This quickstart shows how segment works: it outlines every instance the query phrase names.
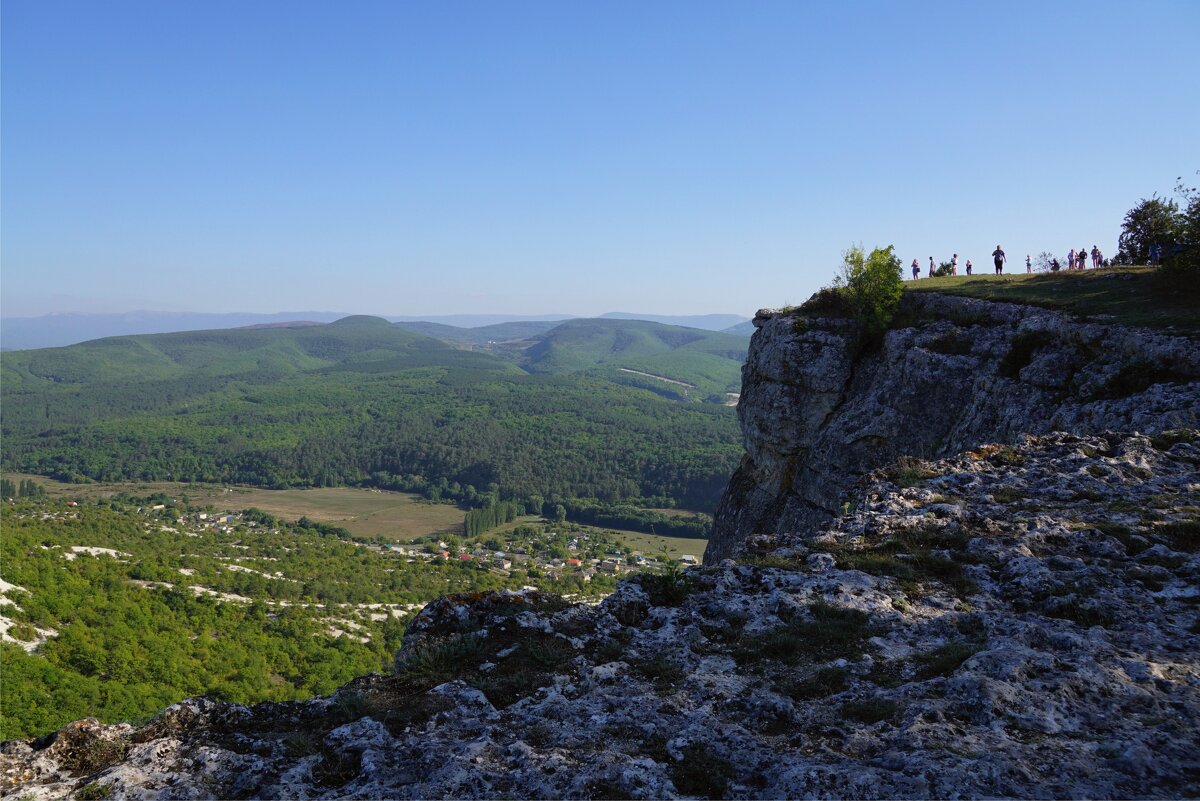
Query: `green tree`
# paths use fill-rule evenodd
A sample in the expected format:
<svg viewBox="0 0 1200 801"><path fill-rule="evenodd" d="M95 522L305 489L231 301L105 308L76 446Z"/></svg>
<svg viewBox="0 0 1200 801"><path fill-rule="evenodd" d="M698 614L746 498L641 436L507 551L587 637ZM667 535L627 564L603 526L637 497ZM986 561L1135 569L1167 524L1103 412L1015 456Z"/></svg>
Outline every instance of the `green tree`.
<svg viewBox="0 0 1200 801"><path fill-rule="evenodd" d="M554 521L560 524L565 521L567 512L566 508L561 504L557 504L554 509Z"/></svg>
<svg viewBox="0 0 1200 801"><path fill-rule="evenodd" d="M17 489L15 484L9 479L5 478L0 480L0 498L8 499L17 497Z"/></svg>
<svg viewBox="0 0 1200 801"><path fill-rule="evenodd" d="M1171 273L1179 273L1181 277L1189 277L1200 273L1200 188L1188 187L1180 176L1176 188L1176 192L1183 202L1183 210L1178 217L1179 238L1178 243L1183 245L1183 251L1171 255L1164 261L1163 268ZM1194 281L1180 281L1180 286L1194 293L1198 290Z"/></svg>
<svg viewBox="0 0 1200 801"><path fill-rule="evenodd" d="M1143 199L1126 213L1120 234L1118 260L1127 263L1147 263L1150 259L1150 248L1155 245L1167 248L1179 242L1184 221L1177 203L1173 200L1160 198L1156 195L1149 199Z"/></svg>
<svg viewBox="0 0 1200 801"><path fill-rule="evenodd" d="M854 317L862 323L866 336L870 338L881 334L889 325L903 293L902 264L892 245L885 248L875 248L868 255L861 246L852 246L843 253L843 263L834 282Z"/></svg>

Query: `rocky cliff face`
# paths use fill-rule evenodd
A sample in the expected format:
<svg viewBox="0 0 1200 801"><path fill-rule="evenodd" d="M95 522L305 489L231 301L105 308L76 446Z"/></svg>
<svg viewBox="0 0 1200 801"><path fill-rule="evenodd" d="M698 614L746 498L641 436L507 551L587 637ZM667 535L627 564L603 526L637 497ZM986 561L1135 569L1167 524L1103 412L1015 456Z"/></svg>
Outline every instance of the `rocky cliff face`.
<svg viewBox="0 0 1200 801"><path fill-rule="evenodd" d="M393 675L363 677L330 696L301 703L243 706L191 698L141 727L80 721L42 739L0 744L0 789L6 798L735 798L1190 797L1200 795L1200 373L1195 340L1075 322L1038 310L925 295L906 300L905 319L876 349L858 352L850 323L765 312L757 317L740 410L748 452L720 510L717 535L704 568L629 579L596 608L532 594L452 595L427 606L410 627Z"/></svg>
<svg viewBox="0 0 1200 801"><path fill-rule="evenodd" d="M859 348L857 327L849 320L810 318L788 311L760 310L746 363L739 407L746 453L719 507L705 562L713 564L736 552L748 537L761 533L810 532L829 522L850 498L851 488L869 471L887 465L901 455L932 458L958 453L988 442L1014 442L1022 433L1126 431L1153 432L1200 422L1200 343L1194 338L1100 324L1083 324L1057 313L1031 307L930 294L907 293L895 326L875 348Z"/></svg>
<svg viewBox="0 0 1200 801"><path fill-rule="evenodd" d="M429 605L413 624L393 676L369 676L311 702L246 707L197 699L178 704L142 727L81 721L41 740L0 745L0 785L7 798L733 798L1192 797L1200 790L1200 430L1148 436L1053 434L985 448L948 460L910 463L901 477L882 471L868 477L857 508L811 536L758 536L739 558L681 574L628 580L596 609L522 594L450 597Z"/></svg>

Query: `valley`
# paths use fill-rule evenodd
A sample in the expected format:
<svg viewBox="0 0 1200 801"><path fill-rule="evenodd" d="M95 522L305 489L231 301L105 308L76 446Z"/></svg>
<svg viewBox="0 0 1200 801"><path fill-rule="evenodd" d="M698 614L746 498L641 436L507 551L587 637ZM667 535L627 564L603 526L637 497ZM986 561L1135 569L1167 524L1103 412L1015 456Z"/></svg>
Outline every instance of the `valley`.
<svg viewBox="0 0 1200 801"><path fill-rule="evenodd" d="M526 329L518 357L471 343L442 341L373 318L357 317L321 325L117 337L63 348L2 354L5 486L37 487L39 497L16 497L4 504L0 636L5 677L3 738L41 734L80 716L134 720L192 694L242 702L298 700L329 691L356 676L386 669L415 610L448 593L532 587L569 598L601 598L623 574L699 562L711 518L687 510L711 508L740 452L733 410L693 397L706 380L715 391L737 380L745 339L633 321L580 321L557 333ZM464 516L501 504L510 509L508 520L465 537Z"/></svg>
<svg viewBox="0 0 1200 801"><path fill-rule="evenodd" d="M740 454L736 418L723 393L736 388L747 340L736 336L635 321L567 321L526 349L520 362L489 353L468 350L367 317L351 317L326 325L181 333L104 339L71 347L3 353L3 468L72 482L160 481L239 484L276 489L353 486L415 493L434 501L451 499L475 506L482 494L544 502L588 498L603 502L711 510ZM642 371L696 387L696 391L622 370Z"/></svg>
<svg viewBox="0 0 1200 801"><path fill-rule="evenodd" d="M43 500L13 499L1 507L3 582L0 586L0 654L5 680L0 738L40 734L83 715L110 721L139 718L189 695L203 694L240 702L301 699L330 690L363 673L385 670L412 615L429 601L448 593L532 587L571 599L597 598L611 592L618 578L632 572L662 570L672 563L698 563L705 541L628 533L525 516L473 538L461 537L461 510L407 499L390 510L440 507L458 513L460 533L419 533L410 517L406 538L376 534L360 535L306 516L292 522L235 502L269 500L278 508L309 492L321 496L287 508L331 517L363 509L369 490L339 490L220 492L215 488L150 485L94 485L73 494L69 485L49 484ZM162 492L179 488L187 503ZM130 495L133 489L156 489L148 496Z"/></svg>

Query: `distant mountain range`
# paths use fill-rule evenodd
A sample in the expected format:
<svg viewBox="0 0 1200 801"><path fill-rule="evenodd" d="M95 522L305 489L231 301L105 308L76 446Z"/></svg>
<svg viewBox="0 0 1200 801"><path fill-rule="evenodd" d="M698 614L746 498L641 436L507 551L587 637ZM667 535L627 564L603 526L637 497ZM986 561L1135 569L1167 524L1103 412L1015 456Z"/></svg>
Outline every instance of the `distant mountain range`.
<svg viewBox="0 0 1200 801"><path fill-rule="evenodd" d="M248 313L183 313L137 311L117 314L66 313L24 318L18 317L0 318L0 349L8 351L64 346L111 336L169 333L188 331L319 323L328 323L346 317L345 313L322 311L283 312L272 314ZM465 314L425 316L388 316L388 321L404 323L407 329L448 341L484 343L492 339L530 336L547 331L556 323L577 317L563 314L530 315ZM716 331L731 330L747 324L747 317L728 314L681 316L610 312L600 319L639 320ZM489 331L496 326L526 324L526 326Z"/></svg>
<svg viewBox="0 0 1200 801"><path fill-rule="evenodd" d="M732 403L749 340L736 335L636 320L604 319L505 323L488 326L483 334L436 323L398 323L360 314L328 323L289 326L259 322L250 327L100 338L67 347L11 351L0 356L0 389L4 411L3 467L71 480L224 481L270 487L358 485L426 492L432 497L467 498L467 485L482 490L494 484L516 498L657 499L691 509L711 509L741 453Z"/></svg>

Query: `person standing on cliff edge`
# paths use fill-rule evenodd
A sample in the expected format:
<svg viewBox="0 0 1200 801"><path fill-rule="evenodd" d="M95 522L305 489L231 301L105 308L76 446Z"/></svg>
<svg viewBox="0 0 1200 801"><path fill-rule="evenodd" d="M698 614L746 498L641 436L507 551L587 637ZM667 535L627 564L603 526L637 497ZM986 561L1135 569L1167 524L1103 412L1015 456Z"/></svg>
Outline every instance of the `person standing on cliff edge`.
<svg viewBox="0 0 1200 801"><path fill-rule="evenodd" d="M914 258L911 267L913 279L915 281L919 279L919 275L920 269L917 258Z"/></svg>
<svg viewBox="0 0 1200 801"><path fill-rule="evenodd" d="M1000 245L998 243L996 250L992 253L995 269L995 273L998 275L1002 274L1003 270L1003 265L1006 260L1005 254Z"/></svg>

